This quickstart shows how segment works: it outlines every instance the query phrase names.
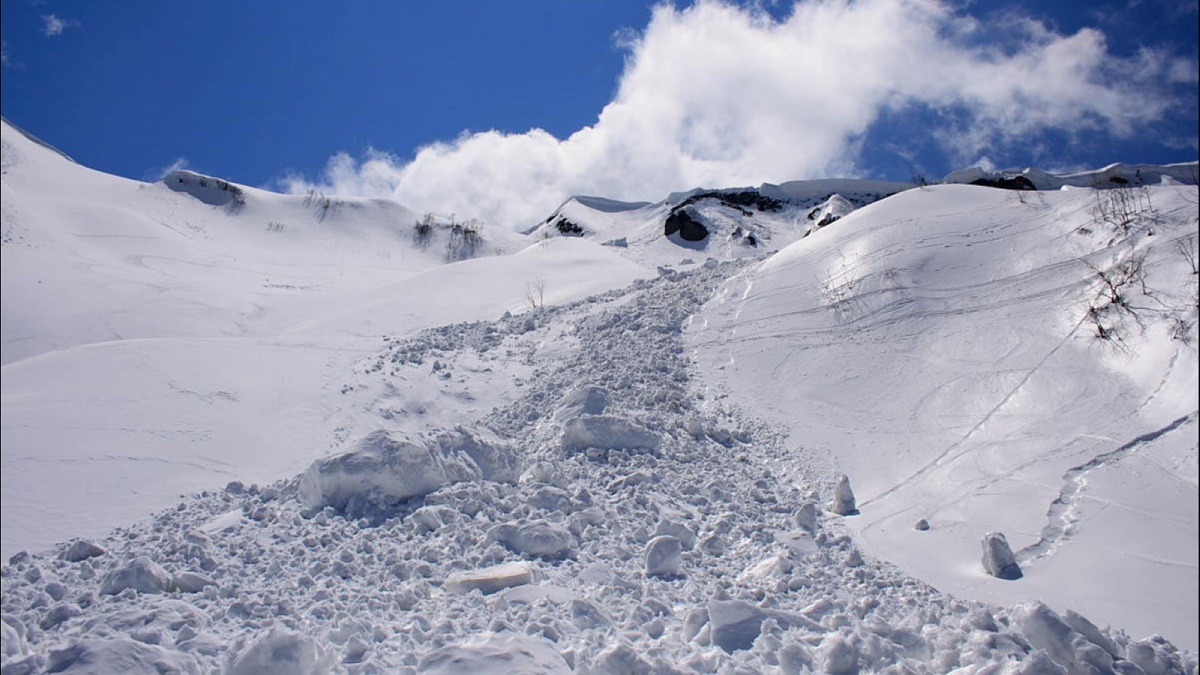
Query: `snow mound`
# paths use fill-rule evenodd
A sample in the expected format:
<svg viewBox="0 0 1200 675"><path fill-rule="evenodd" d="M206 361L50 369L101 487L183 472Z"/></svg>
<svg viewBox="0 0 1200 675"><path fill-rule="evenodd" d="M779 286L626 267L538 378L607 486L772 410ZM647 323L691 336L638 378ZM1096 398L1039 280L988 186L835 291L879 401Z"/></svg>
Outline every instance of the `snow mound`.
<svg viewBox="0 0 1200 675"><path fill-rule="evenodd" d="M144 556L140 556L129 563L110 572L105 576L101 584L100 593L106 595L115 595L127 589L132 589L140 593L158 594L166 592L172 588L172 577L160 566Z"/></svg>
<svg viewBox="0 0 1200 675"><path fill-rule="evenodd" d="M540 673L551 675L558 673L567 674L573 671L550 643L543 639L506 632L496 633L486 633L461 642L445 646L430 653L420 661L419 672L431 675L473 675L479 673Z"/></svg>
<svg viewBox="0 0 1200 675"><path fill-rule="evenodd" d="M514 449L486 430L461 428L442 433L431 439L417 442L401 439L386 431L373 432L362 439L354 450L314 462L299 480L299 490L302 501L312 510L329 507L356 517L377 517L393 509L402 502L429 494L443 486L459 482L484 480L515 482L520 474L520 463Z"/></svg>
<svg viewBox="0 0 1200 675"><path fill-rule="evenodd" d="M225 671L225 675L320 675L329 672L329 665L319 651L313 640L292 631L275 629L264 634L239 650L234 651Z"/></svg>

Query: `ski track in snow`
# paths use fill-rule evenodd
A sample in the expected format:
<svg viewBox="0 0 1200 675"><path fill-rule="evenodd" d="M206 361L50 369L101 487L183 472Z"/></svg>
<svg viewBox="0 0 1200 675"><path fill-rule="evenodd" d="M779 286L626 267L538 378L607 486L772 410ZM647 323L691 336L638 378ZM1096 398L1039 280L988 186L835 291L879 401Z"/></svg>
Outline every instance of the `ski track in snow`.
<svg viewBox="0 0 1200 675"><path fill-rule="evenodd" d="M1119 462L1142 447L1177 431L1188 424L1196 421L1200 412L1194 412L1175 420L1162 428L1144 434L1114 449L1098 455L1085 463L1071 468L1063 475L1063 486L1047 511L1047 524L1043 529L1038 541L1016 552L1019 563L1027 564L1052 555L1064 545L1077 530L1083 504L1086 498L1087 476L1092 471Z"/></svg>

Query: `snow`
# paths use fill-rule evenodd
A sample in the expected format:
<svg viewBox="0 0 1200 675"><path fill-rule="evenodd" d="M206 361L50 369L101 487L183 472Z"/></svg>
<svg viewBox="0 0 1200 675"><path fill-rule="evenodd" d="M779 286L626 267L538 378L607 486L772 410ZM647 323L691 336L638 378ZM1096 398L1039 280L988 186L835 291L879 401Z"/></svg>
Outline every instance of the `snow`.
<svg viewBox="0 0 1200 675"><path fill-rule="evenodd" d="M353 517L376 517L415 497L422 497L445 485L465 481L515 481L521 471L515 451L485 430L459 428L416 443L399 439L385 431L375 431L360 440L353 449L315 462L302 476L299 483L299 498L310 510L329 507Z"/></svg>
<svg viewBox="0 0 1200 675"><path fill-rule="evenodd" d="M865 553L881 557L949 592L1003 603L1037 599L1140 633L1159 632L1195 647L1198 606L1190 599L1197 590L1196 420L1197 392L1194 275L1179 251L1196 238L1195 188L1170 185L1144 187L1154 209L1128 234L1097 222L1094 190L1025 193L946 184L907 192L854 212L829 229L797 242L730 282L693 322L688 341L709 386L788 429L799 459L790 464L800 479L805 465L852 476L861 515L847 521ZM1129 257L1146 259L1146 289L1128 297L1144 328L1131 321L1116 340L1099 339L1087 313L1101 291L1097 270ZM979 565L978 540L988 531L1004 531L1026 576L1018 584L988 578ZM931 529L917 533L911 524L924 518Z"/></svg>
<svg viewBox="0 0 1200 675"><path fill-rule="evenodd" d="M487 672L1195 672L1196 358L1187 241L1195 241L1194 187L1148 185L1155 213L1124 232L1094 222L1099 197L1090 189L1021 194L983 188L824 181L684 193L650 205L577 197L556 213L583 227L583 236L524 237L482 229L483 240L466 245L467 224L418 215L393 202L276 195L193 173L174 174L176 185L126 182L70 163L4 123L3 588L3 672L448 673ZM981 535L1004 531L1026 576L1008 582L988 576L978 554ZM685 202L716 236L686 248L662 234L667 212ZM1108 307L1100 276L1145 255L1145 289L1134 282Z"/></svg>

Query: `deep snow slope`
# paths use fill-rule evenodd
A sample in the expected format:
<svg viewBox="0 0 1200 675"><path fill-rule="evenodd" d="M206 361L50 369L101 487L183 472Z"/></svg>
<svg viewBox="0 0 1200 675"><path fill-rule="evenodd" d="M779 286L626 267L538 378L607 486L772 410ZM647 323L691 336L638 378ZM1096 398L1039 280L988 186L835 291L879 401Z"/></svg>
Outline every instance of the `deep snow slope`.
<svg viewBox="0 0 1200 675"><path fill-rule="evenodd" d="M828 459L829 469L847 472L859 496L860 514L846 522L864 549L955 595L1003 602L1039 598L1059 609L1071 608L1136 634L1159 632L1183 645L1197 647L1197 228L1197 188L1168 184L1103 191L1069 188L1052 192L1017 192L961 185L943 185L910 191L852 213L832 228L798 242L727 284L692 324L689 344L708 385L787 428L799 467ZM1008 535L1025 577L1009 582L984 575L979 563L981 536L992 530ZM930 524L927 532L913 529L922 518Z"/></svg>
<svg viewBox="0 0 1200 675"><path fill-rule="evenodd" d="M3 313L0 334L3 363L78 345L137 338L269 336L358 299L370 288L455 260L519 251L534 242L520 235L475 224L456 224L430 219L428 231L418 231L424 217L392 201L278 195L185 171L175 172L156 183L142 183L100 173L72 162L4 121L0 127L3 170Z"/></svg>

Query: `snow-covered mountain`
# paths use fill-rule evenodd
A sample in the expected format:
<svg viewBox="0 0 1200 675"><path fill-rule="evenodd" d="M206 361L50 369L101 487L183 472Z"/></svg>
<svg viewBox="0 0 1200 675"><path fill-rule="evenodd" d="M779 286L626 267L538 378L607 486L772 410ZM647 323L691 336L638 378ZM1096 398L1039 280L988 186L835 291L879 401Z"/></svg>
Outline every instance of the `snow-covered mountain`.
<svg viewBox="0 0 1200 675"><path fill-rule="evenodd" d="M1115 165L1084 174L963 171L932 187L844 180L687 191L651 205L577 196L524 236L420 214L393 202L274 194L185 171L145 184L94 172L3 122L2 615L4 673L781 672L1195 672L1197 667L1197 165Z"/></svg>

